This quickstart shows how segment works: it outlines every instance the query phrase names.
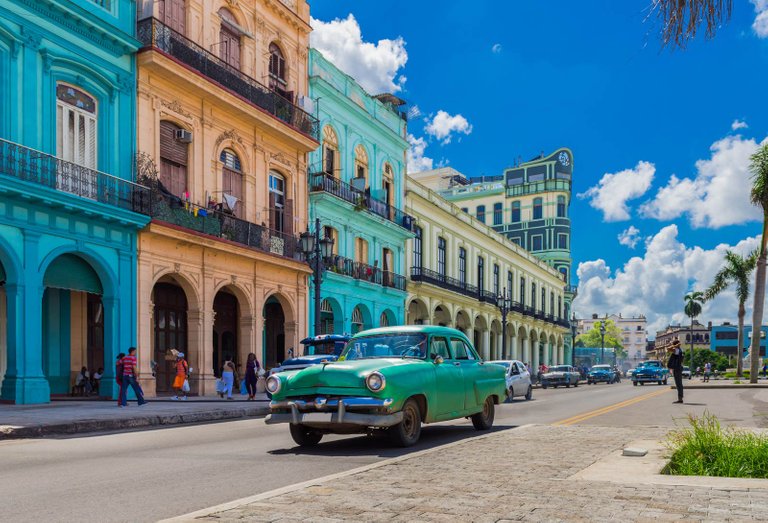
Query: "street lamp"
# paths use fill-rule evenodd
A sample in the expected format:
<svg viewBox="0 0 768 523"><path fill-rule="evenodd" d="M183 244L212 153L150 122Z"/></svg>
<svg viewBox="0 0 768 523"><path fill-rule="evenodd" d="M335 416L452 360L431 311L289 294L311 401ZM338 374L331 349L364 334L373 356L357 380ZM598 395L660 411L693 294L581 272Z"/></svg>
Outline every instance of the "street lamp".
<svg viewBox="0 0 768 523"><path fill-rule="evenodd" d="M604 352L605 346L604 339L606 331L605 326L605 322L601 322L600 325L600 329L599 329L601 337L601 353L600 364L604 363Z"/></svg>
<svg viewBox="0 0 768 523"><path fill-rule="evenodd" d="M507 359L507 338L506 334L507 320L507 316L510 311L510 300L507 294L506 286L501 294L497 296L497 306L501 312L502 320L502 359Z"/></svg>
<svg viewBox="0 0 768 523"><path fill-rule="evenodd" d="M315 222L315 231L311 232L308 230L300 235L300 242L299 249L306 258L313 270L314 292L314 335L320 334L321 326L321 290L322 274L324 270L323 260L331 257L333 253L333 249L334 239L326 237L321 237L321 230L319 217Z"/></svg>
<svg viewBox="0 0 768 523"><path fill-rule="evenodd" d="M571 343L571 365L575 367L575 337L576 339L578 329L577 320L574 312L573 314L572 312L571 325L572 338Z"/></svg>

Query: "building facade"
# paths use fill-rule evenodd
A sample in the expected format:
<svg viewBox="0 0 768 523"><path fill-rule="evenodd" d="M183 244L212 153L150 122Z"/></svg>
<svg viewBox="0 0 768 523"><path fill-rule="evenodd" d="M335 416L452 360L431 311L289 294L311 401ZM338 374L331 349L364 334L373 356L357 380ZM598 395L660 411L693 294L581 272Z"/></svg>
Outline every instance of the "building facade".
<svg viewBox="0 0 768 523"><path fill-rule="evenodd" d="M324 236L334 240L333 256L325 261L326 268L322 284L320 333L353 333L373 327L403 324L405 317L405 241L412 236L410 218L402 210L404 203L405 156L408 146L404 113L399 109L403 102L392 95L369 96L355 81L332 64L317 50L310 49L310 98L317 99L321 133L321 147L310 155L309 198L311 223L319 218ZM310 333L314 333L314 299L310 299ZM309 295L315 297L313 285Z"/></svg>
<svg viewBox="0 0 768 523"><path fill-rule="evenodd" d="M675 340L679 341L684 349L690 349L691 339L695 349L710 349L710 331L711 325L704 325L695 320L692 325L668 325L664 330L656 332L654 343L654 349L652 353L649 351L648 357L662 358L666 353L666 349Z"/></svg>
<svg viewBox="0 0 768 523"><path fill-rule="evenodd" d="M173 349L185 352L192 370L191 392L203 395L212 393L223 362L229 358L244 366L247 354L253 352L267 369L280 363L306 332L308 267L297 251L296 232L307 229L307 154L318 146L318 121L309 113L307 69L309 32L309 7L306 1L250 0L231 1L175 0L144 0L140 2L137 36L142 45L138 53L138 129L139 181L151 188L150 225L138 238L139 361L144 391L151 395L171 392Z"/></svg>
<svg viewBox="0 0 768 523"><path fill-rule="evenodd" d="M147 218L134 212L136 188L132 185L135 132L135 3L131 1L50 0L45 2L9 1L0 2L0 97L5 103L0 115L0 356L1 400L18 403L47 403L52 395L70 393L76 373L85 365L91 372L104 368L100 394L107 397L116 394L113 363L117 354L136 342L136 232L147 223Z"/></svg>
<svg viewBox="0 0 768 523"><path fill-rule="evenodd" d="M490 226L465 213L433 191L409 178L406 189L407 209L414 218L414 238L408 242L409 272L407 322L411 324L432 324L453 327L464 331L474 343L481 355L486 359L515 358L537 367L541 363L552 364L571 363L571 348L564 343L571 330L564 309L565 285L558 271L493 230ZM509 300L510 310L505 332L499 306L505 293ZM501 350L506 343L506 354Z"/></svg>
<svg viewBox="0 0 768 523"><path fill-rule="evenodd" d="M592 314L591 318L577 319L577 336L585 333L591 330L602 321L612 320L622 333L622 343L623 347L627 352L627 358L637 360L646 357L647 339L647 320L644 315L632 316L624 316L620 313L600 317L596 314Z"/></svg>
<svg viewBox="0 0 768 523"><path fill-rule="evenodd" d="M710 350L719 352L729 357L737 355L738 337L738 325L733 325L727 322L722 323L724 324L711 326L710 337ZM752 325L745 325L743 329L743 340L742 357L747 358L751 344ZM768 335L768 327L763 326L762 329L760 344L760 356L765 358L766 352L766 338Z"/></svg>

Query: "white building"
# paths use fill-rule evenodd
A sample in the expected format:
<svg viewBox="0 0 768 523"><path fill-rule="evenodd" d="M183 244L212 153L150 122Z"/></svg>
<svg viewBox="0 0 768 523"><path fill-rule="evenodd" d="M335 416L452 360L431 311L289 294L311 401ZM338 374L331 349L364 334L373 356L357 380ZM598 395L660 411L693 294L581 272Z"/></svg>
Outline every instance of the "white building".
<svg viewBox="0 0 768 523"><path fill-rule="evenodd" d="M594 326L602 321L612 320L622 332L622 343L627 352L628 358L636 358L641 359L646 357L647 333L647 318L643 315L625 317L620 313L600 317L596 314L592 314L592 317L588 319L577 319L578 329L577 335L583 334L591 330Z"/></svg>

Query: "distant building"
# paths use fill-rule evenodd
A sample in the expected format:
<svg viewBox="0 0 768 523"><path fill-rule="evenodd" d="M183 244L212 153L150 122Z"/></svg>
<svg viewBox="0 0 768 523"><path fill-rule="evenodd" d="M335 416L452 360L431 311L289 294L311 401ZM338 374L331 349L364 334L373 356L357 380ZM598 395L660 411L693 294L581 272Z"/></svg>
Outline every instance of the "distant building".
<svg viewBox="0 0 768 523"><path fill-rule="evenodd" d="M596 314L592 314L591 319L577 319L577 335L583 334L591 330L594 326L602 321L612 320L615 324L622 332L622 344L627 353L627 358L637 359L641 359L646 356L647 338L647 320L644 315L632 316L624 316L620 313L616 314L607 315L601 318Z"/></svg>
<svg viewBox="0 0 768 523"><path fill-rule="evenodd" d="M725 322L721 325L711 327L710 340L709 348L713 351L721 353L727 356L735 356L738 342L738 326ZM743 357L747 357L751 341L752 325L744 326L743 349ZM768 326L762 326L762 331L760 345L760 356L765 358L766 352L766 338L768 335Z"/></svg>
<svg viewBox="0 0 768 523"><path fill-rule="evenodd" d="M708 325L704 325L694 319L693 325L668 325L663 331L657 331L655 339L655 349L658 351L668 346L675 340L679 340L685 349L689 349L692 338L694 348L699 349L706 349L710 348L710 333L711 323Z"/></svg>

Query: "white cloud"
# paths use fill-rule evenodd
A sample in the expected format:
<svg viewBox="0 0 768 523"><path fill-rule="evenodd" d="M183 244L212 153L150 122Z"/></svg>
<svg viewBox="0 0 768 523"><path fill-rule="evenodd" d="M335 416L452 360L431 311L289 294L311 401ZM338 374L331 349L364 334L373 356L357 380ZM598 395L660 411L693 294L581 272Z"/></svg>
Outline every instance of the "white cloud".
<svg viewBox="0 0 768 523"><path fill-rule="evenodd" d="M754 6L756 16L752 26L758 37L763 38L768 37L768 0L751 0Z"/></svg>
<svg viewBox="0 0 768 523"><path fill-rule="evenodd" d="M635 248L640 239L640 230L634 226L630 226L630 227L621 232L618 236L619 243L628 247L631 249Z"/></svg>
<svg viewBox="0 0 768 523"><path fill-rule="evenodd" d="M313 30L310 36L310 45L322 52L324 56L342 70L354 78L371 94L400 91L406 80L405 76L398 76L398 71L407 64L408 56L405 48L406 44L402 37L379 40L376 44L363 41L360 26L353 15L349 14L346 19L336 19L326 22L312 18L310 22Z"/></svg>
<svg viewBox="0 0 768 523"><path fill-rule="evenodd" d="M462 114L451 115L444 110L439 110L431 119L427 118L426 120L425 132L430 135L441 141L442 145L450 143L453 133L460 133L468 136L472 131L472 126Z"/></svg>
<svg viewBox="0 0 768 523"><path fill-rule="evenodd" d="M740 135L725 137L710 146L711 156L708 160L697 160L696 165L697 172L695 178L682 178L672 175L666 185L660 188L652 199L641 206L641 212L644 216L664 220L671 220L687 214L693 227L717 228L729 225L761 220L762 216L758 209L749 203L749 194L751 185L749 167L750 157L759 145L752 139L743 139Z"/></svg>
<svg viewBox="0 0 768 523"><path fill-rule="evenodd" d="M648 319L648 330L651 335L671 323L688 322L683 311L683 296L692 289L703 290L711 284L715 274L722 266L725 253L729 248L744 256L759 245L759 236L748 238L733 245L721 244L708 251L697 246L688 247L678 239L677 225L669 225L650 238L646 245L644 255L630 258L622 267L613 273L604 260L599 259L580 263L577 270L579 280L578 295L573 306L579 317L588 317L592 314L619 313L630 315L644 314ZM705 303L699 321L706 322L736 321L738 305L734 291L729 288L714 300ZM747 318L751 317L751 300L749 300Z"/></svg>
<svg viewBox="0 0 768 523"><path fill-rule="evenodd" d="M628 169L615 173L605 173L596 186L591 187L585 192L578 195L579 198L588 198L592 207L603 212L604 221L610 222L626 220L630 218L629 208L626 202L640 197L644 195L650 187L655 174L655 165L645 161L641 161L632 169Z"/></svg>
<svg viewBox="0 0 768 523"><path fill-rule="evenodd" d="M501 44L499 43L497 43L493 45L491 49L494 54L500 54L503 48Z"/></svg>
<svg viewBox="0 0 768 523"><path fill-rule="evenodd" d="M424 156L427 143L425 139L421 137L417 138L412 134L408 134L407 138L410 145L407 155L407 173L414 173L432 169L434 164L433 159Z"/></svg>
<svg viewBox="0 0 768 523"><path fill-rule="evenodd" d="M736 119L732 122L731 127L732 131L735 131L748 128L748 124L744 121L742 120Z"/></svg>

